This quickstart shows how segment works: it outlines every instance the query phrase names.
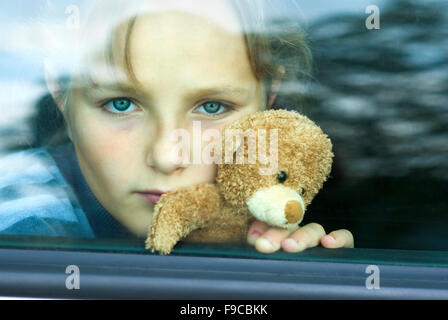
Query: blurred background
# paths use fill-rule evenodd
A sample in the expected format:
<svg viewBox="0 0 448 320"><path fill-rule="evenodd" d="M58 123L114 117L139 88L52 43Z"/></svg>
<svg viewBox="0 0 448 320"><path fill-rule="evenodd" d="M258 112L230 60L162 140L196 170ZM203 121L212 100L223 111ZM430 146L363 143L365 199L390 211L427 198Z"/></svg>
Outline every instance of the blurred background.
<svg viewBox="0 0 448 320"><path fill-rule="evenodd" d="M320 222L327 231L346 227L354 233L356 247L431 250L448 250L448 1L411 0L372 1L356 0L332 1L300 1L300 22L307 33L314 59L313 79L305 86L286 83L282 90L302 90L305 98L299 109L320 125L333 141L336 158L331 177L309 208L304 222ZM48 23L61 24L66 20L65 8L70 4L65 1L2 1L0 8L0 155L26 148L60 144L67 141L63 121L45 87L43 62L46 48L58 47L57 40L43 36ZM380 10L380 29L366 29L365 22L369 14L364 11L368 5L376 5ZM294 102L281 101L282 107L295 108ZM282 27L282 16L273 18ZM79 5L87 1L71 1Z"/></svg>
<svg viewBox="0 0 448 320"><path fill-rule="evenodd" d="M448 250L448 1L425 1L397 0L378 4L381 21L380 30L362 28L366 15L349 12L340 12L314 20L309 26L315 65L315 81L311 84L305 113L317 121L334 141L336 160L332 179L313 203L315 211L307 221L319 221L327 231L343 227L352 230L355 236L355 247L442 250Z"/></svg>

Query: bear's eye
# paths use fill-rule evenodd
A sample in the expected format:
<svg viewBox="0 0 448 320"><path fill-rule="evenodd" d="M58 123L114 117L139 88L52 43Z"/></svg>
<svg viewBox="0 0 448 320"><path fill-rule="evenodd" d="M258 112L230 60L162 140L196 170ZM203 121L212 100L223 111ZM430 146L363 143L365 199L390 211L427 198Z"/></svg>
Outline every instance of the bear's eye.
<svg viewBox="0 0 448 320"><path fill-rule="evenodd" d="M285 182L287 178L287 174L283 171L282 171L277 175L277 179L280 183L284 183Z"/></svg>
<svg viewBox="0 0 448 320"><path fill-rule="evenodd" d="M306 190L302 188L301 195L304 195L306 191Z"/></svg>

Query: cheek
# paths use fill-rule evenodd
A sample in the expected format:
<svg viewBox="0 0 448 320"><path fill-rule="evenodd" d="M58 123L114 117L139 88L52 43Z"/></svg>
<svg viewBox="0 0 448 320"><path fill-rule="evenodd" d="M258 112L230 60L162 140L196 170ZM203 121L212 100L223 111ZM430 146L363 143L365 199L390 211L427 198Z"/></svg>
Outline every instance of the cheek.
<svg viewBox="0 0 448 320"><path fill-rule="evenodd" d="M96 154L105 159L112 159L118 156L123 153L126 153L128 148L127 139L123 136L113 131L105 129L97 130L96 128L92 128L92 130L88 130L87 127L85 131L84 131L80 140L80 144L91 154Z"/></svg>
<svg viewBox="0 0 448 320"><path fill-rule="evenodd" d="M99 121L94 118L87 118L90 120L80 121L84 119L80 117L75 126L72 134L74 142L78 147L85 160L89 165L93 169L113 175L119 175L119 171L123 171L125 166L129 166L134 152L135 154L135 147L132 143L136 141L132 137L129 123L128 128L121 125L112 125L103 121Z"/></svg>
<svg viewBox="0 0 448 320"><path fill-rule="evenodd" d="M185 184L187 185L194 184L207 183L211 183L215 180L217 171L217 166L215 165L199 165L197 166L193 166L189 168L188 173L183 176Z"/></svg>

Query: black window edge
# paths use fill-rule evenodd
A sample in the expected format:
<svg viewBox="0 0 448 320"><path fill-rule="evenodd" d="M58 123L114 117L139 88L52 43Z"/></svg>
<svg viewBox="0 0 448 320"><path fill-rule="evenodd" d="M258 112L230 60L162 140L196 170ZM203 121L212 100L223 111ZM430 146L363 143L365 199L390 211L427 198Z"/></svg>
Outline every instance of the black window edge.
<svg viewBox="0 0 448 320"><path fill-rule="evenodd" d="M15 249L0 249L0 297L19 297L77 299L188 299L221 300L234 299L238 300L291 299L295 300L314 299L448 299L448 268L411 265L401 265L379 264L375 265L379 274L379 282L375 284L367 279L373 275L368 267L372 264L360 263L309 261L299 261L214 257L199 257L175 255L167 256L121 253ZM67 278L73 276L66 267L73 265L79 267L79 289L69 289L66 285Z"/></svg>
<svg viewBox="0 0 448 320"><path fill-rule="evenodd" d="M327 249L320 247L308 249L298 254L287 253L280 250L268 255L257 252L253 247L246 244L206 243L191 243L179 242L172 251L172 255L203 257L215 257L272 260L281 260L327 262L370 263L393 265L407 265L433 267L448 267L448 251L434 250L413 250L405 249L399 250L395 249L353 248ZM129 238L125 239L115 238L102 238L96 239L30 236L0 235L0 248L43 250L54 250L92 252L127 253L133 253L147 255L152 255L144 246L144 239Z"/></svg>

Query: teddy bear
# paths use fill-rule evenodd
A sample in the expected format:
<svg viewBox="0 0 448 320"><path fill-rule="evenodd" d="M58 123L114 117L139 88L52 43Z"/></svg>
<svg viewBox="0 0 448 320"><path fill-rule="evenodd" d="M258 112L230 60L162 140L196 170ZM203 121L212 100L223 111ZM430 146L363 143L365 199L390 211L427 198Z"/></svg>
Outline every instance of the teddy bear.
<svg viewBox="0 0 448 320"><path fill-rule="evenodd" d="M277 110L260 111L241 118L225 127L218 143L220 147L215 150L218 155L216 180L212 183L207 183L180 188L162 195L156 205L146 241L146 249L163 254L169 254L178 241L219 243L228 242L245 242L249 226L255 220L263 221L272 226L293 230L297 229L304 216L307 207L322 187L330 173L333 159L332 144L328 136L311 120L297 111ZM272 163L267 167L269 156Z"/></svg>

